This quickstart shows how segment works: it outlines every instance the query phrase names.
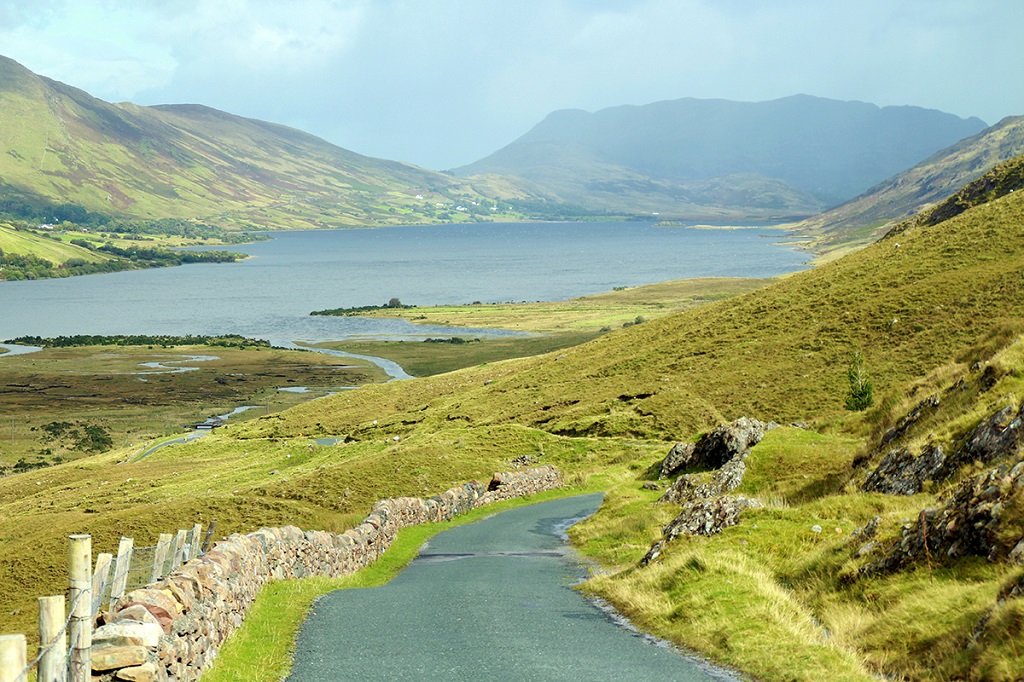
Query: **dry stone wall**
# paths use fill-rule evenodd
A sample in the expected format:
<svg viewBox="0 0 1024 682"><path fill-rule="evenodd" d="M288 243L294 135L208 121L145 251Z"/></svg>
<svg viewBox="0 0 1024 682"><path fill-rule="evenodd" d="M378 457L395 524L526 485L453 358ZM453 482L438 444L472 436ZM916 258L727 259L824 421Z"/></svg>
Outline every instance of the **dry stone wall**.
<svg viewBox="0 0 1024 682"><path fill-rule="evenodd" d="M446 520L486 504L562 487L562 478L556 467L547 466L526 470L496 473L488 485L472 482L450 489L430 499L401 498L379 501L359 526L339 534L320 531L304 532L296 527L264 528L246 535L235 534L215 544L210 551L179 568L161 581L125 594L102 619L103 624L93 632L93 679L98 681L181 682L196 680L210 667L222 643L239 627L261 588L271 580L315 576L342 577L371 564L390 546L401 528L426 522Z"/></svg>

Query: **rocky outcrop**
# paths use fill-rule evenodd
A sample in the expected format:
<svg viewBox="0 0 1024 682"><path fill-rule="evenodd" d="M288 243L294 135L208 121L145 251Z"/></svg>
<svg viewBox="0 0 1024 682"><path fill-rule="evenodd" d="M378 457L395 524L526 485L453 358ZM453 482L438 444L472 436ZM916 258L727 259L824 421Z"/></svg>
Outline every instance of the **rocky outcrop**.
<svg viewBox="0 0 1024 682"><path fill-rule="evenodd" d="M684 475L680 477L669 486L658 501L676 503L680 504L698 499L713 497L736 489L742 482L746 466L744 460L748 451L744 451L731 459L719 469L710 473Z"/></svg>
<svg viewBox="0 0 1024 682"><path fill-rule="evenodd" d="M715 535L725 528L737 525L741 512L749 508L758 508L762 506L758 500L741 496L720 496L713 499L700 499L686 502L681 513L663 529L663 537L654 544L640 562L640 566L645 566L659 556L667 543L683 535Z"/></svg>
<svg viewBox="0 0 1024 682"><path fill-rule="evenodd" d="M660 478L667 478L689 468L697 467L717 469L736 456L757 444L763 437L765 432L776 425L768 424L750 418L742 417L730 423L720 425L711 431L701 436L696 443L677 443L662 462L660 469Z"/></svg>
<svg viewBox="0 0 1024 682"><path fill-rule="evenodd" d="M942 446L929 444L920 455L914 455L909 448L899 448L891 450L882 460L876 469L870 473L862 486L862 490L869 492L876 492L894 495L912 495L921 491L926 481L933 479L943 469L946 459Z"/></svg>
<svg viewBox="0 0 1024 682"><path fill-rule="evenodd" d="M676 474L692 465L693 456L695 444L688 442L681 442L674 445L660 464L659 478L668 478Z"/></svg>
<svg viewBox="0 0 1024 682"><path fill-rule="evenodd" d="M561 487L561 474L551 466L520 471L496 473L487 486L473 481L428 499L402 498L379 501L359 526L339 534L320 531L304 532L296 527L264 528L247 535L235 534L215 544L210 551L180 567L161 581L125 594L102 619L103 625L93 633L93 679L98 682L124 680L182 682L196 680L211 664L224 640L241 624L261 588L270 580L316 576L340 577L370 564L388 549L401 528L420 523L445 520L485 504Z"/></svg>
<svg viewBox="0 0 1024 682"><path fill-rule="evenodd" d="M733 422L721 425L700 437L695 444L678 444L673 447L662 466L671 459L674 472L697 466L715 470L711 476L685 475L676 480L665 492L659 502L683 502L728 492L739 486L745 471L743 460L747 452L762 439L765 432L776 426L745 417L741 417Z"/></svg>
<svg viewBox="0 0 1024 682"><path fill-rule="evenodd" d="M883 457L877 468L869 474L862 486L863 491L902 495L911 495L921 491L927 481L941 482L954 476L966 465L976 462L990 464L1002 458L1012 457L1019 452L1024 433L1024 404L1017 413L1008 405L983 419L955 445L951 454L947 455L941 445L929 443L919 455L915 455L906 447L893 449ZM927 401L918 406L910 415L918 414L931 403ZM938 405L938 397L933 395L934 405ZM882 443L892 441L883 435Z"/></svg>
<svg viewBox="0 0 1024 682"><path fill-rule="evenodd" d="M658 503L679 503L683 509L663 530L662 538L653 544L640 563L642 567L659 556L666 544L682 535L713 535L737 523L741 512L747 508L762 506L758 501L740 496L728 496L724 494L736 489L742 482L746 467L745 460L750 451L774 425L743 417L731 423L720 425L688 447L683 444L674 445L664 463L682 461L675 470L680 470L694 466L711 467L714 471L680 476L670 485L659 499Z"/></svg>
<svg viewBox="0 0 1024 682"><path fill-rule="evenodd" d="M916 521L905 525L898 540L887 547L880 558L862 568L860 573L867 574L890 572L920 561L934 562L965 556L981 556L993 561L1024 562L1024 460L1018 458L1012 465L1001 465L961 483L941 508L927 508L921 511Z"/></svg>

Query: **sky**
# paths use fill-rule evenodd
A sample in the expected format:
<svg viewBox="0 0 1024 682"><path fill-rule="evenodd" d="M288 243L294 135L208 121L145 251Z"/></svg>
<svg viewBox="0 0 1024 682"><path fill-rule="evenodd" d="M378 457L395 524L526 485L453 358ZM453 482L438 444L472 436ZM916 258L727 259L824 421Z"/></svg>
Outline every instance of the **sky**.
<svg viewBox="0 0 1024 682"><path fill-rule="evenodd" d="M575 108L591 111L624 104L638 105L686 97L763 101L800 93L880 105L916 105L995 123L1004 116L1024 114L1020 71L1024 63L1024 0L0 0L0 53L43 75L76 86L105 101L143 104L199 103L236 114L297 127L360 154L400 160L441 171L471 163L512 142L554 110Z"/></svg>

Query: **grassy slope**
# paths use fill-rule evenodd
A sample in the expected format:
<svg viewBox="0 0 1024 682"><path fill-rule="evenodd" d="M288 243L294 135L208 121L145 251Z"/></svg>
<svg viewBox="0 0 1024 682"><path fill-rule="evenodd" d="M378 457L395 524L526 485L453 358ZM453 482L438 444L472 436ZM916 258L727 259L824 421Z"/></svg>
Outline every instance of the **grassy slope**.
<svg viewBox="0 0 1024 682"><path fill-rule="evenodd" d="M916 678L964 676L1003 665L995 680L1021 676L1007 644L998 638L967 652L963 635L991 603L1006 571L970 562L840 587L836 575L850 568L850 531L874 514L884 515L887 535L934 497L892 498L844 493L851 462L870 435L915 400L912 390L942 387L979 358L1019 369L1024 363L1020 350L998 351L1017 336L1024 313L1021 269L1024 253L1024 193L1015 192L932 227L920 227L829 264L746 295L615 332L579 347L536 358L506 361L416 381L369 386L246 423L198 444L168 448L137 464L115 466L120 453L0 480L0 579L4 613L16 612L4 630L29 630L31 598L61 589L64 536L70 529L94 532L98 551L112 547L120 534L134 534L141 545L170 528L216 517L226 531L287 522L306 527L342 528L366 511L374 498L427 493L507 466L509 458L529 453L562 467L578 484L613 488L609 504L581 545L610 566L628 566L639 557L672 511L648 504L656 494L640 491L638 480L673 440L694 434L717 420L747 414L784 423L796 418L816 420L825 434L782 428L755 450L745 491L765 496L772 505L717 539L678 544L654 569L617 575L596 586L646 625L769 679L862 679L867 669ZM866 416L848 416L842 409L847 358L852 348L863 351L882 406ZM308 438L319 435L346 436L345 445L316 448ZM1012 372L998 390L1004 400L1023 389ZM821 636L820 621L839 634L828 641ZM813 523L830 532L811 536Z"/></svg>
<svg viewBox="0 0 1024 682"><path fill-rule="evenodd" d="M80 90L33 74L11 60L0 57L0 141L7 152L0 156L0 182L16 195L39 196L57 203L71 202L97 212L148 218L207 218L225 224L301 227L437 222L474 219L469 212L455 212L455 204L483 200L482 194L518 197L524 192L492 180L480 180L478 191L468 182L406 164L361 156L296 130L193 105L146 107L108 104ZM480 219L510 216L481 208L476 211Z"/></svg>
<svg viewBox="0 0 1024 682"><path fill-rule="evenodd" d="M16 231L9 225L0 222L0 251L10 254L33 255L59 265L71 259L80 259L92 262L101 262L110 258L78 246L40 237L30 233Z"/></svg>

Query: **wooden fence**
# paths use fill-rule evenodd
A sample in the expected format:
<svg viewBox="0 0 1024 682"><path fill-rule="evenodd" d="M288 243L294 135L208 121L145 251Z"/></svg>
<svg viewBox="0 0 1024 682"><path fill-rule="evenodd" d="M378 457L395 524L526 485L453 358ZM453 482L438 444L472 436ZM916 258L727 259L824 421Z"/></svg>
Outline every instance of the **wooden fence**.
<svg viewBox="0 0 1024 682"><path fill-rule="evenodd" d="M155 546L136 548L132 538L121 538L116 557L110 553L99 554L93 567L90 535L72 535L69 539L69 589L67 597L60 595L39 598L39 651L32 661L27 661L27 641L23 634L0 636L0 682L26 682L31 671L37 670L37 682L87 682L92 679L91 660L92 631L97 616L105 604L111 605L127 592L158 580L189 560L207 551L212 542L217 522L212 522L203 536L201 524L195 524L191 530L180 530L175 534L161 534Z"/></svg>

